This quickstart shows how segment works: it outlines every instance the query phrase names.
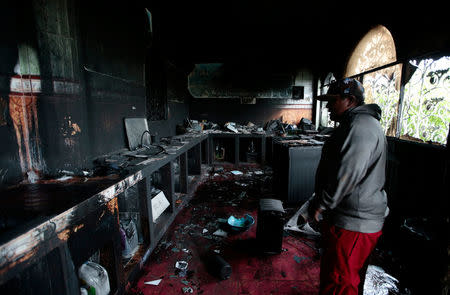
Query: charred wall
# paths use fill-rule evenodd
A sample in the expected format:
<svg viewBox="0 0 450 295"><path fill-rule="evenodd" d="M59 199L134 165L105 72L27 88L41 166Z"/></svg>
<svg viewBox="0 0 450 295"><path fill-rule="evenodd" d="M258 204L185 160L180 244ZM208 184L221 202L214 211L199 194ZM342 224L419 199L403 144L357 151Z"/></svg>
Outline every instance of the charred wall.
<svg viewBox="0 0 450 295"><path fill-rule="evenodd" d="M219 124L223 124L227 122L235 122L241 124L246 124L249 122L260 125L263 125L267 122L273 119L281 119L286 122L297 125L302 118L312 119L312 111L311 107L302 108L297 105L278 104L262 100L256 100L256 104L241 104L240 99L221 99L215 98L213 99L196 99L192 101L189 110L191 119L212 121Z"/></svg>
<svg viewBox="0 0 450 295"><path fill-rule="evenodd" d="M165 81L171 70L165 58L156 54L150 56L163 70L157 79L165 83L154 84L146 83L146 71L151 64L147 63L150 47L154 45L148 39L148 20L143 6L135 5L115 6L105 1L90 2L69 0L42 1L30 0L16 4L11 1L1 4L0 77L0 186L25 180L31 182L43 177L55 175L60 170L76 171L81 169L90 168L95 157L127 147L124 117L146 117L149 113L147 101L147 88L151 85L157 93L168 93L167 89L157 89L163 87L177 87L178 78L169 86ZM178 94L174 99L170 120L176 121L178 114L183 119L187 110L184 104L185 95ZM157 98L167 106L168 95ZM161 122L166 122L167 114Z"/></svg>
<svg viewBox="0 0 450 295"><path fill-rule="evenodd" d="M21 38L17 40L17 36L25 36L17 33L23 32L26 25L18 21L19 8L15 5L3 3L0 4L0 30L2 38L0 49L0 143L0 161L2 164L0 168L0 184L6 180L19 181L22 177L17 142L12 120L9 114L9 101L11 76L14 76L14 69L16 65L19 54L17 44L21 42Z"/></svg>
<svg viewBox="0 0 450 295"><path fill-rule="evenodd" d="M285 122L297 125L302 118L313 119L313 94L316 90L314 75L310 69L304 68L292 68L288 63L274 66L272 62L262 59L250 62L242 60L238 62L234 61L231 67L226 63L222 64L209 64L197 65L189 76L189 90L194 97L190 106L190 115L192 119L206 120L222 124L229 121L245 124L249 122L261 125L272 119L281 119Z"/></svg>
<svg viewBox="0 0 450 295"><path fill-rule="evenodd" d="M184 120L189 117L189 103L192 97L187 88L188 80L188 72L180 66L176 65L174 61L166 61L164 68L166 73L165 82L167 86L166 91L167 99L166 120L152 120L148 121L150 133L158 138L156 139L167 136L172 136L176 134L176 124L183 124Z"/></svg>
<svg viewBox="0 0 450 295"><path fill-rule="evenodd" d="M144 11L134 7L126 6L119 9L101 1L97 1L93 3L81 2L79 8L81 51L83 70L86 85L87 114L89 125L89 138L92 156L110 152L126 146L126 135L124 129L124 117L145 117L145 100L146 96L144 79L145 49L144 31L145 27Z"/></svg>

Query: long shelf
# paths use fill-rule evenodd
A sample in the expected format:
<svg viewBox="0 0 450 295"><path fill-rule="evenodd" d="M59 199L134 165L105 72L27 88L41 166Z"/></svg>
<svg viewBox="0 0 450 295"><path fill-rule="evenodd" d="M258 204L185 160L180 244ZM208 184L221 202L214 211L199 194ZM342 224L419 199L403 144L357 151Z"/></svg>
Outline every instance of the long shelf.
<svg viewBox="0 0 450 295"><path fill-rule="evenodd" d="M9 200L2 208L11 208L10 212L16 220L21 217L19 214L29 200L35 201L38 195L42 199L40 203L46 205L46 199L51 207L33 208L31 218L23 220L22 224L0 233L0 290L7 285L11 279L17 280L21 273L26 272L32 265L42 262L52 250L70 246L69 260L76 261L75 268L79 265L81 260L89 258L87 253L92 253L102 245L111 244L105 264L109 265L112 294L123 294L129 281L136 276L144 263L181 208L174 209L174 188L167 188L167 196L172 207L159 218L155 226L148 224L141 224L147 235L145 243L140 245L138 250L126 264L122 263L120 244L118 196L134 186L141 186L139 192L142 206L142 200L149 199L151 183L149 179L154 172L164 168L178 157L189 154L194 157L191 169L201 173L201 143L209 138L206 134L194 134L180 137L180 144L164 146L167 153L145 159L136 159L133 166L129 168L127 175L119 177L107 177L90 180L76 179L68 183L48 182L26 186L21 186L7 190L3 200ZM95 235L95 224L103 226L110 234L104 237ZM92 244L79 247L86 253L76 253L77 239L89 244L89 238ZM64 282L65 288L65 294L74 294L73 287ZM173 185L172 168L166 171L165 177L169 177ZM73 272L67 265L61 265L64 273ZM151 214L144 214L143 220L152 220ZM67 202L58 203L52 200L67 200Z"/></svg>
<svg viewBox="0 0 450 295"><path fill-rule="evenodd" d="M198 185L202 182L205 169L214 162L214 141L224 139L230 141L234 155L232 165L242 164L239 144L253 139L257 141L262 163L265 159L266 136L257 134L227 134L201 133L174 137L171 145L163 145L166 153L144 159L137 158L129 162L126 175L91 178L74 178L68 182L48 181L33 185L22 185L2 192L2 200L0 206L13 217L22 222L0 233L0 292L14 280L14 286L21 280L31 280L32 275L26 272L33 266L48 260L48 264L60 265L64 278L56 284L63 290L60 294L74 294L78 293L76 269L94 253L100 249L105 249L101 260L109 272L112 289L110 294L123 294L129 286L129 282L136 278L145 262L182 208L187 205ZM133 257L124 263L120 242L120 215L122 211L139 215L140 245ZM151 193L154 187L163 191L171 206L153 223L151 205ZM137 194L132 211L125 210L119 205L128 202L128 197L119 200L119 196L133 192ZM175 191L174 166L175 161L179 166L179 191ZM56 251L60 254L53 263L48 256ZM162 180L158 183L152 178L159 173ZM30 204L34 205L24 215L24 208ZM114 155L124 155L127 151L121 150Z"/></svg>

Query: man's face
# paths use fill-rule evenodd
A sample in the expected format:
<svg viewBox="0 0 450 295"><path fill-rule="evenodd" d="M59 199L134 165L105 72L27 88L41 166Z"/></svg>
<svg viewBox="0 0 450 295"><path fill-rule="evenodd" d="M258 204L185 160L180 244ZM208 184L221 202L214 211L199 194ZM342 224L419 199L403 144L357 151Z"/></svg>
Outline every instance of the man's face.
<svg viewBox="0 0 450 295"><path fill-rule="evenodd" d="M339 121L340 118L345 111L349 108L350 108L351 103L349 98L347 97L343 97L339 95L333 95L329 100L326 107L327 107L329 112L330 112L330 119L334 121Z"/></svg>

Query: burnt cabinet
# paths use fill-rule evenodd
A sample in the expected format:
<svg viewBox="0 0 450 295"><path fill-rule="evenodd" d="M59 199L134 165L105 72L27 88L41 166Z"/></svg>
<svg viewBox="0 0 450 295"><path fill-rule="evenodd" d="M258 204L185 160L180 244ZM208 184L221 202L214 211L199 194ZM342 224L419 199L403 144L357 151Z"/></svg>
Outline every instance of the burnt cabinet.
<svg viewBox="0 0 450 295"><path fill-rule="evenodd" d="M308 200L312 195L314 191L315 179L315 174L321 157L322 146L292 146L282 141L274 141L273 148L273 156L272 160L273 170L273 185L279 198L287 203L296 204L301 204Z"/></svg>

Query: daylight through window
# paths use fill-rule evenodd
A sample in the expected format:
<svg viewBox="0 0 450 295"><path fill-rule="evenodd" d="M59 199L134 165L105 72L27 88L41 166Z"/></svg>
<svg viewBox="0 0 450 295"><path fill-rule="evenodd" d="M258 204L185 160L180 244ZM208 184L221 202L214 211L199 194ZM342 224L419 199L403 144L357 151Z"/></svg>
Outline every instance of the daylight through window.
<svg viewBox="0 0 450 295"><path fill-rule="evenodd" d="M389 31L384 26L377 26L363 37L349 59L344 77L355 77L363 83L366 96L366 103L376 103L382 108L381 124L387 136L394 136L409 140L445 144L448 137L450 117L450 57L446 56L430 58L419 58L410 60L406 62L396 62L395 44ZM406 67L403 72L405 76L402 80L402 67ZM404 88L400 88L403 82Z"/></svg>

